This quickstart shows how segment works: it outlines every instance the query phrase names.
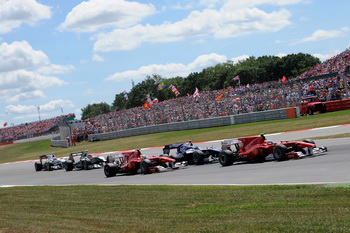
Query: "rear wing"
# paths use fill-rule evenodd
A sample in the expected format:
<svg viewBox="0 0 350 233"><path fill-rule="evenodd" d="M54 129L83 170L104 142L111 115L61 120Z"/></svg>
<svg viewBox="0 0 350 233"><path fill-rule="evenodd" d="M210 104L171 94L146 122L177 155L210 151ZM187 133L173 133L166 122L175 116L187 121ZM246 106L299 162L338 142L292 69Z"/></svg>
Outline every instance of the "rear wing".
<svg viewBox="0 0 350 233"><path fill-rule="evenodd" d="M221 143L222 150L233 150L235 151L242 147L243 147L243 145L242 141L241 141L237 139L224 139L226 140L222 140ZM230 146L235 145L235 147L232 147Z"/></svg>
<svg viewBox="0 0 350 233"><path fill-rule="evenodd" d="M170 154L170 150L172 149L176 149L181 147L183 144L184 143L177 143L179 144L175 144L165 145L163 149L163 154L168 154L168 155Z"/></svg>
<svg viewBox="0 0 350 233"><path fill-rule="evenodd" d="M47 155L43 155L39 156L40 162L44 159L55 158L55 155L53 154L45 154Z"/></svg>

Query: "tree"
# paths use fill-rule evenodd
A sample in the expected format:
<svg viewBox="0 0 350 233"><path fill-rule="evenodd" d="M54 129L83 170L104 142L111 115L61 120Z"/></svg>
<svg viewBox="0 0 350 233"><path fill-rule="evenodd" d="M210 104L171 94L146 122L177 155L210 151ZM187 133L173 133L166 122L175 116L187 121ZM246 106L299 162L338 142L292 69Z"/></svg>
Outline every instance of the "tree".
<svg viewBox="0 0 350 233"><path fill-rule="evenodd" d="M91 117L106 113L109 113L111 110L111 106L104 102L100 102L102 103L89 104L84 108L80 109L82 110L82 119L84 120Z"/></svg>
<svg viewBox="0 0 350 233"><path fill-rule="evenodd" d="M284 75L289 79L295 77L310 69L321 62L319 59L309 54L299 53L285 56L281 58L276 56L263 56L256 58L252 56L235 64L231 61L218 64L212 67L205 68L200 72L195 72L191 73L186 77L177 77L166 79L157 74L151 76L147 76L143 81L133 86L128 94L129 100L125 101L123 93L117 94L113 103L113 110L118 110L140 106L145 102L146 96L149 93L152 99L157 98L160 102L174 97L174 95L169 87L171 83L176 86L181 96L193 93L196 87L201 91L206 90L217 90L237 85L237 82L232 79L239 74L240 82L242 85L280 80ZM161 79L167 87L162 90L157 90L157 83Z"/></svg>

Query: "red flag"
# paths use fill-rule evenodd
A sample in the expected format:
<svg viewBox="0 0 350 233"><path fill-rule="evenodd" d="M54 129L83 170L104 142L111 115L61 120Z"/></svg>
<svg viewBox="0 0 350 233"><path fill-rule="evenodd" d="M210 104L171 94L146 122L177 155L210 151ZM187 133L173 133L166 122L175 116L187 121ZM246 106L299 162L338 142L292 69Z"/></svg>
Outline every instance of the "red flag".
<svg viewBox="0 0 350 233"><path fill-rule="evenodd" d="M287 79L284 75L281 80L285 85L287 83Z"/></svg>
<svg viewBox="0 0 350 233"><path fill-rule="evenodd" d="M3 126L5 127L9 124L7 122L4 122Z"/></svg>
<svg viewBox="0 0 350 233"><path fill-rule="evenodd" d="M150 106L149 102L148 101L147 99L143 105L143 108L146 110L148 110Z"/></svg>

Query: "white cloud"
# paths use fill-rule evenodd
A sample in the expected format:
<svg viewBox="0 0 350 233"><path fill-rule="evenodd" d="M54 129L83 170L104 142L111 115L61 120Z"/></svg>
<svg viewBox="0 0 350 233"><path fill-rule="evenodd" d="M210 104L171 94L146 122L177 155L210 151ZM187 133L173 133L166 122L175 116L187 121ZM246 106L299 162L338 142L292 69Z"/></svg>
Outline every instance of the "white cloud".
<svg viewBox="0 0 350 233"><path fill-rule="evenodd" d="M251 56L247 55L243 55L230 59L234 62L232 63L239 63L237 62L243 61L249 58Z"/></svg>
<svg viewBox="0 0 350 233"><path fill-rule="evenodd" d="M228 1L220 10L210 9L206 9L202 11L192 11L185 19L173 23L165 22L159 25L137 25L127 28L119 28L109 32L101 33L93 37L96 41L94 45L94 51L104 52L135 49L145 42L152 43L159 42L166 43L164 42L180 41L189 38L211 36L218 38L225 38L238 37L244 35L255 33L259 33L274 32L283 29L291 24L289 20L291 13L285 9L281 9L278 11L274 11L269 13L254 7L248 8L245 3L241 8L236 5L231 5L232 1ZM259 2L251 1L250 6L258 5ZM282 1L265 1L276 3Z"/></svg>
<svg viewBox="0 0 350 233"><path fill-rule="evenodd" d="M38 67L44 65L49 65L49 59L45 53L39 50L35 50L31 47L27 41L18 42L20 41L16 41L11 44L5 42L0 45L0 72L6 72L21 69L25 69Z"/></svg>
<svg viewBox="0 0 350 233"><path fill-rule="evenodd" d="M324 30L320 29L315 31L311 36L307 37L304 38L294 43L298 43L313 42L327 39L331 39L345 36L350 30L350 28L346 27L343 27L343 28L336 30Z"/></svg>
<svg viewBox="0 0 350 233"><path fill-rule="evenodd" d="M97 54L93 54L92 59L94 61L99 62L103 62L104 60L105 59L101 56Z"/></svg>
<svg viewBox="0 0 350 233"><path fill-rule="evenodd" d="M64 23L59 26L59 30L63 31L64 30L78 32L94 32L103 28L112 27L125 28L134 25L142 20L146 17L156 13L154 6L150 4L144 4L136 2L132 2L121 0L89 0L81 3L72 9L67 15Z"/></svg>
<svg viewBox="0 0 350 233"><path fill-rule="evenodd" d="M318 58L322 61L324 61L342 52L343 51L338 50L334 50L327 54L311 54L314 56Z"/></svg>
<svg viewBox="0 0 350 233"><path fill-rule="evenodd" d="M38 73L47 75L54 74L63 74L71 72L73 69L74 71L74 66L70 65L65 66L61 65L53 64L49 64L51 65L40 67L37 71Z"/></svg>
<svg viewBox="0 0 350 233"><path fill-rule="evenodd" d="M38 21L51 18L51 11L50 7L41 4L34 0L0 0L0 33L1 34L9 33L16 28L20 27L22 24L35 25Z"/></svg>
<svg viewBox="0 0 350 233"><path fill-rule="evenodd" d="M33 49L27 41L16 41L10 44L4 43L0 44L0 99L4 99L8 102L29 101L33 99L44 98L45 96L43 90L48 88L59 87L67 83L57 77L48 76L48 74L68 72L74 68L73 66L64 66L51 64L47 55L42 51Z"/></svg>
<svg viewBox="0 0 350 233"><path fill-rule="evenodd" d="M46 97L44 93L40 90L33 90L35 91L31 91L18 94L8 99L7 98L7 102L11 103L16 102L26 101L31 100L44 98Z"/></svg>
<svg viewBox="0 0 350 233"><path fill-rule="evenodd" d="M120 81L132 79L136 80L144 79L146 76L156 74L169 78L179 76L184 77L193 72L200 71L207 67L213 66L219 63L226 62L227 58L224 56L213 53L206 55L202 55L198 57L191 63L187 65L177 63L161 64L154 64L146 66L143 66L136 70L130 70L116 73L106 78L105 80L112 81Z"/></svg>
<svg viewBox="0 0 350 233"><path fill-rule="evenodd" d="M23 119L34 118L38 116L38 106L30 105L9 105L5 107L5 114L13 117L13 119ZM65 107L69 108L74 107L74 105L72 101L68 100L64 100L58 99L60 100L56 100L50 101L51 102L39 106L40 108L40 112L43 116L48 114L50 112L57 111L61 112L61 107Z"/></svg>
<svg viewBox="0 0 350 233"><path fill-rule="evenodd" d="M199 71L205 68L216 65L216 64L221 63L227 62L227 57L223 55L219 55L215 53L211 53L213 54L202 55L196 58L193 62L188 65L187 64L187 68L190 72Z"/></svg>
<svg viewBox="0 0 350 233"><path fill-rule="evenodd" d="M44 89L48 88L61 86L65 84L66 84L63 80L59 80L61 79L55 77L43 76L39 74L32 72L24 70L20 70L16 71L3 73L0 74L0 90L10 89L14 89L18 88L23 89Z"/></svg>
<svg viewBox="0 0 350 233"><path fill-rule="evenodd" d="M64 81L54 77L40 75L40 74L24 70L19 70L10 72L0 73L0 98L7 99L12 100L10 101L20 100L22 96L27 95L27 98L31 96L36 98L40 96L39 94L33 95L33 93L39 93L34 91L49 88L58 87L66 84Z"/></svg>
<svg viewBox="0 0 350 233"><path fill-rule="evenodd" d="M280 53L275 55L280 58L287 56L289 54L284 53Z"/></svg>

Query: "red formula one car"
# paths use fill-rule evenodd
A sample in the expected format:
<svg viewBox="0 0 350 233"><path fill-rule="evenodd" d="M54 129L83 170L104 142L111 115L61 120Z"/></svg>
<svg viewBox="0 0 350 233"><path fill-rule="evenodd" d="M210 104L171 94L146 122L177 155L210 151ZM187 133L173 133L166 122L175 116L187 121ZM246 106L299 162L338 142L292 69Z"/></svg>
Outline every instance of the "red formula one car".
<svg viewBox="0 0 350 233"><path fill-rule="evenodd" d="M282 141L278 143L274 143L270 141L267 141L264 135L256 136L233 139L222 140L222 151L219 156L219 161L222 166L227 166L232 164L237 161L256 161L260 162L265 161L268 156L272 155L275 160L282 161L288 159L295 158L299 158L305 156L310 156L316 154L322 154L327 152L327 147L316 147L315 142L311 140L307 139L302 141Z"/></svg>
<svg viewBox="0 0 350 233"><path fill-rule="evenodd" d="M161 170L161 168L169 168L167 167L174 168L170 165L174 164L175 160L171 158L162 156L146 156L141 154L140 150L137 150L132 152L113 153L107 156L107 162L104 168L104 172L107 178L108 177L116 176L117 173L136 173L139 171L144 174L152 173L153 172L157 172Z"/></svg>

